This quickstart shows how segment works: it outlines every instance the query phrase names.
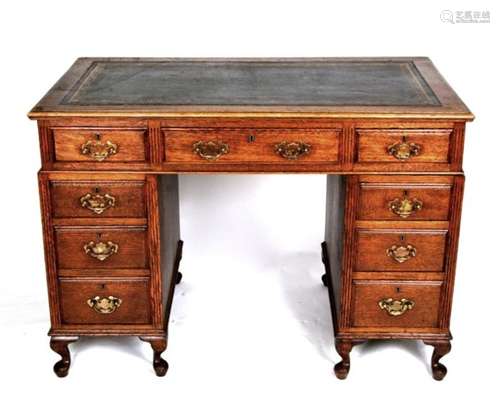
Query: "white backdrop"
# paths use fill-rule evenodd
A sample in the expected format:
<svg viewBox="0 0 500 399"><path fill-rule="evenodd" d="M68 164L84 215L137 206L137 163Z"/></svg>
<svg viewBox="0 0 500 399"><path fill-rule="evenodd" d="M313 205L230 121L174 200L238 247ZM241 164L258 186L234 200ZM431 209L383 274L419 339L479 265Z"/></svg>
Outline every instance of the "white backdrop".
<svg viewBox="0 0 500 399"><path fill-rule="evenodd" d="M298 397L328 398L349 395L429 397L462 393L491 397L498 388L495 379L499 353L496 334L499 326L496 294L499 280L498 241L497 181L499 140L498 127L498 69L499 5L495 1L365 2L350 1L342 6L330 1L135 1L18 1L0 4L1 69L0 104L2 127L1 175L0 358L0 393L1 397L44 396L63 398L161 396L173 398ZM25 117L29 110L78 56L276 56L429 56L478 118L467 129L464 169L467 176L452 328L455 335L452 352L442 360L450 370L444 382L434 382L429 371L431 349L415 342L371 343L353 349L351 373L346 381L338 381L331 370L339 359L334 350L327 292L321 284L320 243L323 239L325 176L285 175L184 176L180 177L182 234L186 246L181 268L185 278L176 290L171 318L169 347L165 355L171 367L166 377L158 378L153 374L150 346L132 338L83 340L72 346L73 362L68 378L59 380L51 370L58 356L49 350L47 332L49 325L36 175L40 164L35 123ZM490 11L490 24L453 24L440 21L441 10Z"/></svg>

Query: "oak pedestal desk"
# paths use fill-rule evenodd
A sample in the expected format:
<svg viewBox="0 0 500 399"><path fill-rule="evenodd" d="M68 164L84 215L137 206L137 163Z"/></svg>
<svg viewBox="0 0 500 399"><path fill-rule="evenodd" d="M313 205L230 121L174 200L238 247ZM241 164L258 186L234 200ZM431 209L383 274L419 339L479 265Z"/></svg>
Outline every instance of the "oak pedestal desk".
<svg viewBox="0 0 500 399"><path fill-rule="evenodd" d="M53 367L59 377L67 375L70 365L69 344L84 336L134 335L151 344L154 354L153 365L157 375L164 376L169 364L160 356L166 348L169 316L175 284L183 278L178 270L182 252L179 228L178 173L322 173L327 175L326 221L325 241L321 245L325 273L321 279L328 289L336 348L342 360L334 368L337 378L345 378L349 372L351 347L370 339L419 339L434 347L431 364L434 378L440 381L447 372L439 359L451 350L450 319L464 181L462 166L465 123L474 117L427 58L231 59L194 59L80 58L28 114L38 121L42 166L39 181L51 325L49 346L63 358Z"/></svg>

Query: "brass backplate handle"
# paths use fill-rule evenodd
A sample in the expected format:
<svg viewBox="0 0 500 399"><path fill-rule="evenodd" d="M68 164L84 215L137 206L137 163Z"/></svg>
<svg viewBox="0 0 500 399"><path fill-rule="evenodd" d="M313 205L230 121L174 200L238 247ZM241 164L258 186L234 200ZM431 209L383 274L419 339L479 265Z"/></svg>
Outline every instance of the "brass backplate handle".
<svg viewBox="0 0 500 399"><path fill-rule="evenodd" d="M105 141L106 142L102 141L100 135L96 135L96 140L89 140L85 143L81 145L81 149L80 150L82 155L86 155L95 160L100 162L117 153L118 151L118 145L113 143L109 140Z"/></svg>
<svg viewBox="0 0 500 399"><path fill-rule="evenodd" d="M120 306L122 302L122 299L113 296L109 296L105 297L96 296L87 300L88 306L98 313L103 314L110 314L116 311Z"/></svg>
<svg viewBox="0 0 500 399"><path fill-rule="evenodd" d="M408 143L403 135L403 139L399 142L395 143L387 147L387 152L395 158L401 161L407 160L414 156L418 156L421 151L420 145L413 143Z"/></svg>
<svg viewBox="0 0 500 399"><path fill-rule="evenodd" d="M218 159L222 156L229 153L229 145L225 143L221 142L207 141L209 142L199 141L193 144L193 152L198 155L205 160L214 161Z"/></svg>
<svg viewBox="0 0 500 399"><path fill-rule="evenodd" d="M312 146L309 144L302 142L290 142L284 141L275 145L275 153L286 159L291 160L295 160L310 153Z"/></svg>
<svg viewBox="0 0 500 399"><path fill-rule="evenodd" d="M112 195L106 194L102 195L97 193L88 193L80 198L80 202L82 207L90 210L96 214L100 215L106 210L115 206L116 201L115 197L111 196Z"/></svg>
<svg viewBox="0 0 500 399"><path fill-rule="evenodd" d="M388 206L391 211L402 218L407 218L419 211L423 208L423 202L415 198L410 200L405 193L403 199L397 198L389 202Z"/></svg>
<svg viewBox="0 0 500 399"><path fill-rule="evenodd" d="M118 244L111 242L113 241L103 242L99 241L97 242L91 241L85 244L83 248L86 254L101 261L103 261L112 255L117 253L119 248Z"/></svg>
<svg viewBox="0 0 500 399"><path fill-rule="evenodd" d="M399 263L403 263L407 261L411 258L416 256L417 252L416 248L409 244L407 245L393 245L386 250L387 255Z"/></svg>
<svg viewBox="0 0 500 399"><path fill-rule="evenodd" d="M415 301L403 298L399 300L395 300L392 298L386 298L379 301L378 304L381 309L387 311L388 314L392 316L399 316L403 315L406 311L411 310L415 305Z"/></svg>

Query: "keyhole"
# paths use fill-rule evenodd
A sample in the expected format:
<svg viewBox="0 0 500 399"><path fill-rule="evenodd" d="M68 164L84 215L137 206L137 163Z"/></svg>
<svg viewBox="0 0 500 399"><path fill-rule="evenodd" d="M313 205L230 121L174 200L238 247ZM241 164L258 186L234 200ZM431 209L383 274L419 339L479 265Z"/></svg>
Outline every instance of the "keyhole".
<svg viewBox="0 0 500 399"><path fill-rule="evenodd" d="M405 239L404 235L401 235L400 237L400 241L402 241L402 243Z"/></svg>
<svg viewBox="0 0 500 399"><path fill-rule="evenodd" d="M408 191L407 190L403 190L403 196L406 197L408 196Z"/></svg>
<svg viewBox="0 0 500 399"><path fill-rule="evenodd" d="M100 240L102 236L102 233L99 232L95 235L97 236L97 240Z"/></svg>
<svg viewBox="0 0 500 399"><path fill-rule="evenodd" d="M255 135L249 135L247 139L248 142L250 143L255 142L256 139Z"/></svg>
<svg viewBox="0 0 500 399"><path fill-rule="evenodd" d="M95 136L97 141L100 141L101 139L101 134L100 133L96 133Z"/></svg>
<svg viewBox="0 0 500 399"><path fill-rule="evenodd" d="M396 287L396 292L398 293L402 292L401 291L400 287Z"/></svg>
<svg viewBox="0 0 500 399"><path fill-rule="evenodd" d="M103 289L107 288L106 287L106 285L104 284L100 284L100 288Z"/></svg>
<svg viewBox="0 0 500 399"><path fill-rule="evenodd" d="M94 190L96 194L99 193L100 190L99 187L95 187Z"/></svg>

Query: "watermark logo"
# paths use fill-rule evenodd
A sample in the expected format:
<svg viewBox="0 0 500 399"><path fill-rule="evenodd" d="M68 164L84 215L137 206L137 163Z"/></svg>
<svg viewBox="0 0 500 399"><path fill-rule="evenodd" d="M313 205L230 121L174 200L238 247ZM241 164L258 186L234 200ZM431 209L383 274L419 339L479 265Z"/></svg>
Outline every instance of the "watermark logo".
<svg viewBox="0 0 500 399"><path fill-rule="evenodd" d="M461 23L470 24L475 24L490 23L490 11L488 10L477 11L467 10L454 11L450 10L442 10L440 14L440 18L442 22L452 24L463 24Z"/></svg>

